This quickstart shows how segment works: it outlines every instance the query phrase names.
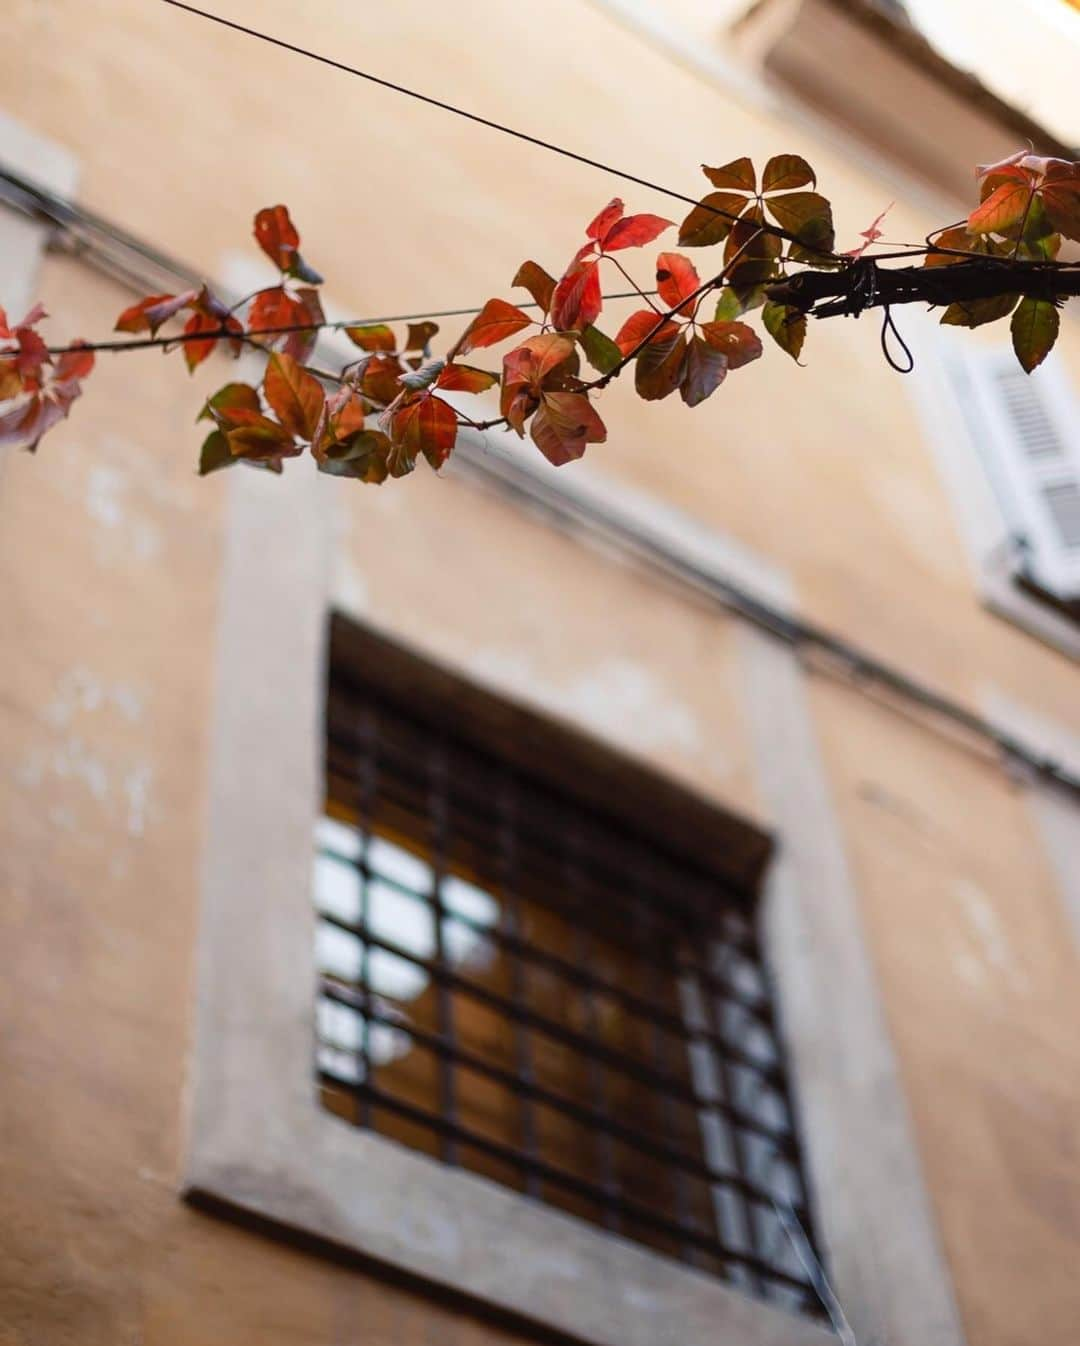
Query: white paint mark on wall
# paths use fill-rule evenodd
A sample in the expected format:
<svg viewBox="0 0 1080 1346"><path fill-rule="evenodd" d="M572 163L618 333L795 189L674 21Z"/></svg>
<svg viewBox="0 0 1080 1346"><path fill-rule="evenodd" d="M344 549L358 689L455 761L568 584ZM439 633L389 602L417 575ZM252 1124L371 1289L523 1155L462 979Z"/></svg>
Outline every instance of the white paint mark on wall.
<svg viewBox="0 0 1080 1346"><path fill-rule="evenodd" d="M467 663L469 674L534 703L636 751L674 750L689 756L701 755L703 743L702 730L692 710L665 688L649 668L626 658L607 659L561 686L539 673L527 655L514 651L489 649L477 651Z"/></svg>
<svg viewBox="0 0 1080 1346"><path fill-rule="evenodd" d="M144 834L146 823L150 786L153 774L152 767L146 763L140 763L128 772L124 779L123 786L127 802L127 830L132 837L140 837Z"/></svg>
<svg viewBox="0 0 1080 1346"><path fill-rule="evenodd" d="M956 971L970 984L988 988L996 977L1005 979L1019 994L1030 991L1030 980L1015 956L994 905L986 893L970 880L960 879L955 882L954 891L967 921L968 947L955 956Z"/></svg>
<svg viewBox="0 0 1080 1346"><path fill-rule="evenodd" d="M141 717L143 706L142 698L134 687L125 683L108 683L98 678L88 668L76 666L61 677L54 696L43 711L44 719L56 729L70 725L78 712L94 712L104 708L115 709L128 721L134 723Z"/></svg>
<svg viewBox="0 0 1080 1346"><path fill-rule="evenodd" d="M89 517L110 534L114 534L125 558L143 561L150 559L160 551L161 539L159 527L150 520L132 509L129 498L130 484L128 474L119 468L105 464L98 464L91 468L87 477L86 506ZM110 541L110 551L115 544Z"/></svg>

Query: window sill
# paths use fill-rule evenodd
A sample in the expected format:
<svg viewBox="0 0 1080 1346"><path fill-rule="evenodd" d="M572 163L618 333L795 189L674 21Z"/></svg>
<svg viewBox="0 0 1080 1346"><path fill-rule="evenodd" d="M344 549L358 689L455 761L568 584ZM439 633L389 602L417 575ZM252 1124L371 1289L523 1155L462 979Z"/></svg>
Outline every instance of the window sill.
<svg viewBox="0 0 1080 1346"><path fill-rule="evenodd" d="M985 569L980 579L980 596L985 606L996 615L1009 621L1037 639L1070 658L1080 660L1080 621L1055 607L1051 599L1041 597L1022 585L1022 581L1016 576L994 572Z"/></svg>

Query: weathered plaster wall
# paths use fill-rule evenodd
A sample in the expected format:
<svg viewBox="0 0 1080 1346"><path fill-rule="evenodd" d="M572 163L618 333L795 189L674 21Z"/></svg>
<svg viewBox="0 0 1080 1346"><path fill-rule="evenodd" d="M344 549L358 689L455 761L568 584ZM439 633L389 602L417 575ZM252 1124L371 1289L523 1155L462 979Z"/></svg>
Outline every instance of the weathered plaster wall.
<svg viewBox="0 0 1080 1346"><path fill-rule="evenodd" d="M495 1340L499 1335L354 1273L322 1266L186 1212L175 1198L223 513L224 484L192 475L199 382L153 357L102 362L70 424L0 475L0 629L5 658L0 714L0 852L5 1066L0 1323L15 1343L310 1341ZM0 65L6 109L80 154L84 202L211 273L248 233L256 206L288 200L338 303L360 314L458 306L501 290L526 252L557 268L586 220L621 185L168 10L125 0L13 0ZM968 1336L973 1346L1022 1346L1042 1336L1067 1339L1076 1319L1080 1199L1073 1179L1080 1140L1075 945L1030 812L1001 769L862 693L817 680L812 701ZM1080 732L1076 665L979 608L961 541L902 381L882 366L870 320L815 328L803 371L776 355L737 376L707 407L641 406L617 388L603 400L612 443L591 453L606 471L722 529L791 572L801 609L972 706L989 684ZM341 487L341 603L492 684L582 723L735 807L765 816L752 780L729 629L713 615L457 482L423 474L377 492ZM746 107L588 7L558 0L543 11L493 3L304 6L221 0L220 10L681 188L697 182L697 160L801 149L813 160L851 238L899 191L793 121ZM102 336L127 297L71 261L51 261L43 293L58 331ZM889 234L908 239L958 212L899 201ZM1064 332L1062 359L1080 370L1076 324ZM665 201L627 187L632 205L666 211Z"/></svg>

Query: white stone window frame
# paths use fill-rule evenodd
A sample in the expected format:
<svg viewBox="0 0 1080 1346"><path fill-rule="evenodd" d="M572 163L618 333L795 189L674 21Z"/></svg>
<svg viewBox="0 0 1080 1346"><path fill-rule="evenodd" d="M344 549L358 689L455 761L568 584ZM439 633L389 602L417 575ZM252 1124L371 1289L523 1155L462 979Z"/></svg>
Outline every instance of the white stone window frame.
<svg viewBox="0 0 1080 1346"><path fill-rule="evenodd" d="M194 1200L332 1245L593 1346L714 1346L719 1338L750 1346L816 1346L835 1338L821 1327L744 1295L731 1286L466 1172L341 1121L322 1107L313 1075L316 987L313 948L316 915L311 897L312 838L324 791L321 757L326 622L336 604L335 545L340 484L299 466L285 483L245 469L233 470L221 612L204 865L185 1191ZM859 1341L917 1341L923 1346L959 1346L963 1339L861 927L857 899L814 738L803 674L793 651L748 628L742 638L746 708L756 749L762 794L782 844L764 895L768 954L776 976L817 1213L837 1293ZM648 506L624 489L612 495L630 522ZM652 520L678 546L680 522L666 506ZM695 565L703 553L700 526L687 529Z"/></svg>
<svg viewBox="0 0 1080 1346"><path fill-rule="evenodd" d="M965 546L974 588L987 609L1074 659L1080 659L1080 625L1037 599L1016 584L1020 568L1016 538L1017 520L1009 517L1002 496L1009 489L996 448L980 447L973 430L974 418L966 413L957 389L982 359L998 357L1000 350L972 344L971 334L941 330L934 316L912 313L907 315L917 367L906 383L912 394L927 444L931 448ZM1080 406L1080 395L1063 367L1046 369L1056 415L1063 424L1069 417L1059 409L1064 402ZM1062 361L1060 352L1049 359Z"/></svg>

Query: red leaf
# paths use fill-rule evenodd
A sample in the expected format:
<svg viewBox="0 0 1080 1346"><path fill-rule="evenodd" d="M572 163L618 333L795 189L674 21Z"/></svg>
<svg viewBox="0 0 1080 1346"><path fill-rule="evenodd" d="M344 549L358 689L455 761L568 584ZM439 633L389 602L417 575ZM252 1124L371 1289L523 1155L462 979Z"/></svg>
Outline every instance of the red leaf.
<svg viewBox="0 0 1080 1346"><path fill-rule="evenodd" d="M659 294L664 303L673 309L681 300L686 299L697 291L701 284L700 278L693 264L681 254L666 252L660 254L657 259L656 281ZM679 312L686 313L687 309L684 305Z"/></svg>
<svg viewBox="0 0 1080 1346"><path fill-rule="evenodd" d="M504 357L500 411L519 435L523 434L524 422L535 409L544 389L561 390L578 369L577 352L573 340L553 332L531 338Z"/></svg>
<svg viewBox="0 0 1080 1346"><path fill-rule="evenodd" d="M763 352L762 341L748 324L736 321L721 321L702 324L701 334L709 345L724 354L729 368L737 369L759 358Z"/></svg>
<svg viewBox="0 0 1080 1346"><path fill-rule="evenodd" d="M325 397L319 381L309 373L289 354L275 352L270 356L263 382L264 393L268 404L288 431L297 438L308 440L312 438L319 422Z"/></svg>
<svg viewBox="0 0 1080 1346"><path fill-rule="evenodd" d="M970 214L967 224L970 233L1000 233L1020 221L1027 210L1032 194L1032 186L1025 182L1007 181L993 191L980 206Z"/></svg>
<svg viewBox="0 0 1080 1346"><path fill-rule="evenodd" d="M84 379L92 370L96 361L93 350L72 349L60 355L56 363L54 378L58 382ZM68 343L75 348L85 346L85 342L78 340Z"/></svg>
<svg viewBox="0 0 1080 1346"><path fill-rule="evenodd" d="M81 387L75 380L51 385L45 392L36 393L26 402L21 403L4 415L0 415L0 447L24 448L31 452L35 451L43 435L66 417L72 403L81 393Z"/></svg>
<svg viewBox="0 0 1080 1346"><path fill-rule="evenodd" d="M661 316L653 310L639 310L629 316L613 339L624 357L648 337L650 341L664 342L673 339L678 333L678 326L670 320L661 322Z"/></svg>
<svg viewBox="0 0 1080 1346"><path fill-rule="evenodd" d="M183 330L185 336L206 332L212 332L218 335L200 340L188 340L184 342L184 355L189 371L193 370L211 354L221 338L220 333L223 327L230 331L242 335L243 329L238 320L232 317L223 318L199 308L190 317ZM233 342L234 354L239 354L239 343Z"/></svg>
<svg viewBox="0 0 1080 1346"><path fill-rule="evenodd" d="M653 241L668 228L672 226L673 222L655 215L642 213L630 216L616 222L602 240L601 247L603 251L610 252L634 246L643 246Z"/></svg>
<svg viewBox="0 0 1080 1346"><path fill-rule="evenodd" d="M545 392L531 424L531 435L538 448L552 464L558 466L581 457L589 443L597 443L606 441L606 427L587 397L583 393L563 392Z"/></svg>
<svg viewBox="0 0 1080 1346"><path fill-rule="evenodd" d="M477 348L491 346L508 338L532 324L533 320L515 306L498 298L492 298L486 303L481 311L473 320L449 353L448 360Z"/></svg>
<svg viewBox="0 0 1080 1346"><path fill-rule="evenodd" d="M15 330L15 335L18 341L18 349L14 357L15 367L25 381L38 381L43 365L50 362L47 346L43 339L31 327L20 324Z"/></svg>
<svg viewBox="0 0 1080 1346"><path fill-rule="evenodd" d="M868 229L861 231L859 236L864 239L863 243L855 248L841 254L854 259L862 256L868 246L881 237L883 232L878 226L895 203L889 205L877 216Z"/></svg>
<svg viewBox="0 0 1080 1346"><path fill-rule="evenodd" d="M600 211L587 227L586 231L587 237L596 241L602 245L605 237L614 224L622 218L625 209L623 199L615 198Z"/></svg>
<svg viewBox="0 0 1080 1346"><path fill-rule="evenodd" d="M300 242L299 236L284 204L259 210L254 219L254 237L264 252L281 271L286 272L291 269L297 256Z"/></svg>
<svg viewBox="0 0 1080 1346"><path fill-rule="evenodd" d="M390 436L395 448L402 450L411 467L419 453L423 453L432 467L437 470L451 454L457 436L458 424L456 412L444 401L430 393L400 407L390 418Z"/></svg>
<svg viewBox="0 0 1080 1346"><path fill-rule="evenodd" d="M558 283L553 295L550 313L551 323L559 331L579 330L593 323L599 315L602 305L598 261L575 262Z"/></svg>
<svg viewBox="0 0 1080 1346"><path fill-rule="evenodd" d="M1062 166L1051 171L1039 190L1048 217L1055 230L1073 241L1080 241L1080 165L1054 160L1052 164Z"/></svg>
<svg viewBox="0 0 1080 1346"><path fill-rule="evenodd" d="M499 381L498 375L473 367L449 362L443 369L436 380L436 386L447 391L462 391L470 393L480 393L492 387Z"/></svg>
<svg viewBox="0 0 1080 1346"><path fill-rule="evenodd" d="M253 301L247 319L248 332L252 334L263 332L273 335L283 335L279 329L309 325L313 320L304 302L295 297L282 287L274 287L258 293ZM302 335L306 342L308 333L292 333L292 335Z"/></svg>
<svg viewBox="0 0 1080 1346"><path fill-rule="evenodd" d="M197 298L198 291L189 290L176 295L161 295L149 296L123 311L117 319L114 330L133 333L148 331L155 336L159 327L168 319L188 306Z"/></svg>

